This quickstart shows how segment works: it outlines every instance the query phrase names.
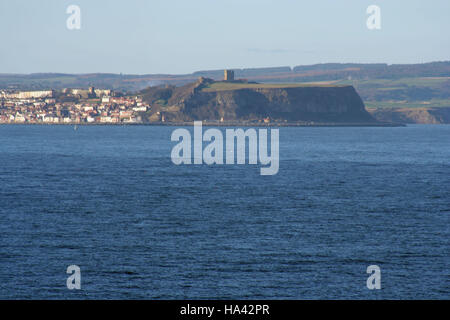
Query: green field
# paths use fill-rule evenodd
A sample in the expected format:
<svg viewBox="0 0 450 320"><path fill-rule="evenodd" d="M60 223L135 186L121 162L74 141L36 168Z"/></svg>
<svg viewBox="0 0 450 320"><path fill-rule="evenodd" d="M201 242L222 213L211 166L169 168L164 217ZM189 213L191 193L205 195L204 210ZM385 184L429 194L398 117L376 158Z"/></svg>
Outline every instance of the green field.
<svg viewBox="0 0 450 320"><path fill-rule="evenodd" d="M366 107L369 108L433 108L446 107L450 107L450 100L437 100L433 99L429 101L386 101L388 102L382 101L364 101Z"/></svg>
<svg viewBox="0 0 450 320"><path fill-rule="evenodd" d="M390 79L380 79L358 80L340 80L336 82L336 84L345 85L362 86L379 87L384 89L395 88L401 88L409 86L432 87L437 87L450 80L450 77L411 77L413 78Z"/></svg>
<svg viewBox="0 0 450 320"><path fill-rule="evenodd" d="M371 108L429 108L450 107L450 98L448 98L450 93L450 77L410 77L412 78L388 79L351 80L341 80L336 82L336 84L347 85L353 85L364 101L366 107Z"/></svg>
<svg viewBox="0 0 450 320"><path fill-rule="evenodd" d="M257 83L259 84L251 83L244 83L222 82L216 82L204 88L203 91L207 92L226 91L244 89L268 89L285 88L308 87L333 87L346 86L344 85L339 85L331 84L328 82L306 83Z"/></svg>

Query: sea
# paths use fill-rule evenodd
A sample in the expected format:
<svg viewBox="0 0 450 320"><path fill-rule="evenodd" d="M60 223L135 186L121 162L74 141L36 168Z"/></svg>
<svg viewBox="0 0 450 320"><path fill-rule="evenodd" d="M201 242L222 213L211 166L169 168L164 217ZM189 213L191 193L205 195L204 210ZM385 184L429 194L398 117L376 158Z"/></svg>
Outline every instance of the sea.
<svg viewBox="0 0 450 320"><path fill-rule="evenodd" d="M0 299L450 299L450 125L409 125L405 127L283 127L279 129L279 172L275 175L261 176L259 165L174 165L171 160L171 151L175 143L170 138L175 126L111 126L1 125L0 130ZM368 288L368 266L379 267L380 289ZM73 265L80 267L80 289L69 289L67 283L72 274L68 268Z"/></svg>

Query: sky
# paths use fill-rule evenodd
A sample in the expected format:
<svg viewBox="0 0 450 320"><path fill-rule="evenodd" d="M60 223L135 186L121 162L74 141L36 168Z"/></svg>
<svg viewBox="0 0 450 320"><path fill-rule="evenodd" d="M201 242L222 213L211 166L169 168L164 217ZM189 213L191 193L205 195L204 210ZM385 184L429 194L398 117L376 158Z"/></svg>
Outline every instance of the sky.
<svg viewBox="0 0 450 320"><path fill-rule="evenodd" d="M0 73L28 73L47 72L70 73L181 74L204 70L305 65L334 62L373 63L417 63L450 60L450 37L449 0L261 0L5 0L0 0ZM369 30L365 24L370 15L366 11L371 4L380 7L381 29ZM70 5L77 5L80 9L80 29L67 29L67 19L71 16L65 12Z"/></svg>

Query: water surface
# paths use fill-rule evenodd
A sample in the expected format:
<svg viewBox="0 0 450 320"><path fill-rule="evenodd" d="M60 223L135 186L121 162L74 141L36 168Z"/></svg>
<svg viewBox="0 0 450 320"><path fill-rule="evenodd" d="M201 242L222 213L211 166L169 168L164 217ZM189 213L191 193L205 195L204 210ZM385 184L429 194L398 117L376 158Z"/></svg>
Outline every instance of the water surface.
<svg viewBox="0 0 450 320"><path fill-rule="evenodd" d="M172 127L140 126L81 126L76 131L70 126L36 126L0 125L0 299L53 299L57 298L192 299L218 298L223 299L360 299L450 299L449 249L450 179L450 126L415 125L404 128L280 128L280 170L276 176L261 176L259 167L251 165L237 166L174 166L170 160ZM66 287L66 267L72 264L80 265L82 275L82 291L69 291ZM382 289L371 291L366 288L366 267L373 264L381 266Z"/></svg>

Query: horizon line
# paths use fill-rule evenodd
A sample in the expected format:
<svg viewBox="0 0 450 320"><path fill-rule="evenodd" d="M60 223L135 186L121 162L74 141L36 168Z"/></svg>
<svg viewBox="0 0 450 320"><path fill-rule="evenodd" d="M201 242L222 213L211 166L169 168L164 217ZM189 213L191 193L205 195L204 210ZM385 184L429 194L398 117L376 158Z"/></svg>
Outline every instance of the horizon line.
<svg viewBox="0 0 450 320"><path fill-rule="evenodd" d="M267 66L258 67L240 68L207 69L194 71L190 73L125 73L121 72L117 73L111 72L88 72L82 73L60 72L43 72L21 73L13 73L9 72L5 73L0 72L0 75L4 76L7 75L43 75L47 74L62 75L92 75L96 74L107 75L132 76L165 75L163 76L186 76L193 75L197 73L206 72L217 72L225 70L248 70L267 69L286 68L290 68L291 72L297 67L319 66L322 65L344 65L348 64L359 65L376 65L397 66L416 65L420 65L438 63L450 63L450 60L435 60L431 61L418 63L374 63L352 62L330 62L311 64L290 66L282 65L269 67Z"/></svg>

